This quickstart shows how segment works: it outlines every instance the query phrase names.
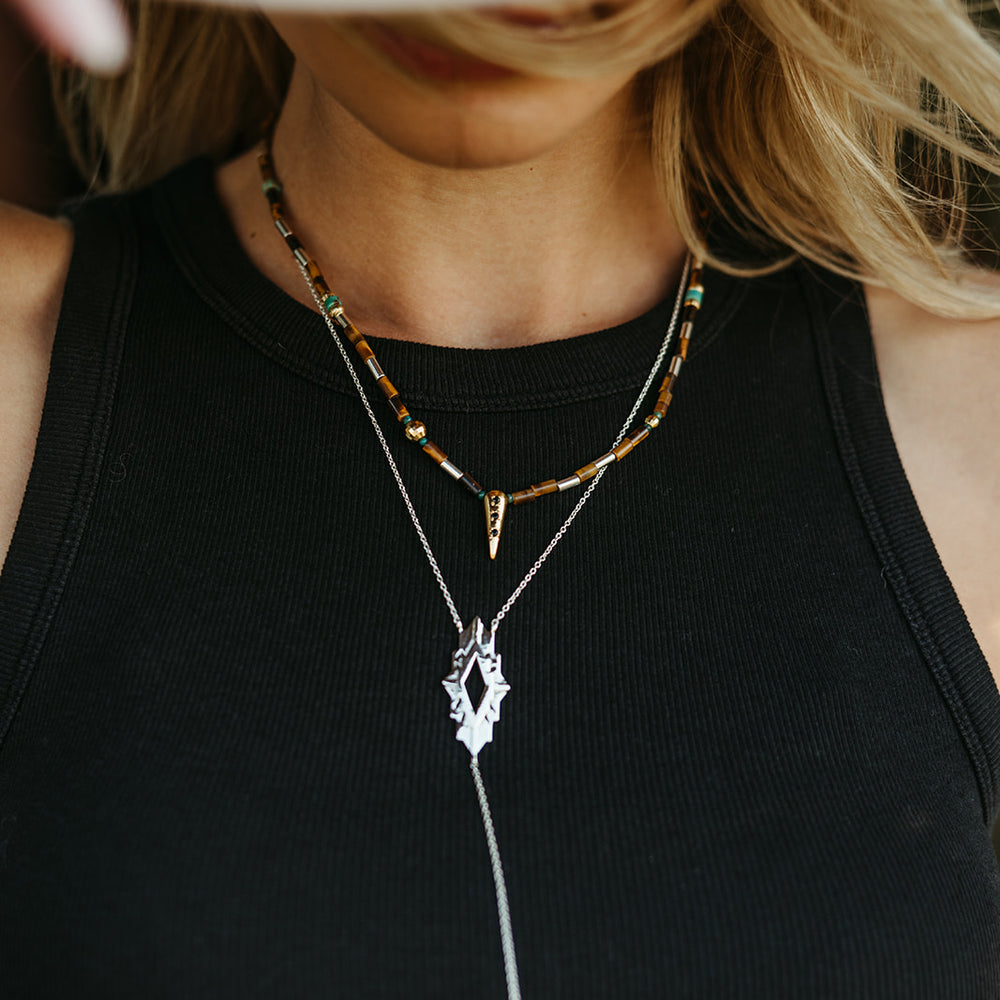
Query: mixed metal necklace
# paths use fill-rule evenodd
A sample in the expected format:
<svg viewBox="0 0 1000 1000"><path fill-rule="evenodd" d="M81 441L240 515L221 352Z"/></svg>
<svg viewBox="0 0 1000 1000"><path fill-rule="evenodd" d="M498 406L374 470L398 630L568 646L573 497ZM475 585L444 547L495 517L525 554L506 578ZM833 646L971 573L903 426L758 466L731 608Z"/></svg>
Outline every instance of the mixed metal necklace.
<svg viewBox="0 0 1000 1000"><path fill-rule="evenodd" d="M485 488L460 468L429 438L425 425L411 415L400 395L379 364L368 342L347 316L339 297L332 293L319 268L284 219L282 187L274 173L269 145L258 156L262 190L268 201L274 225L294 257L345 364L375 432L459 636L458 647L452 654L451 669L442 681L450 703L450 717L456 724L455 736L470 752L470 766L484 827L492 867L508 996L508 1000L520 1000L521 995L509 905L499 848L477 755L493 738L493 725L499 721L501 702L510 689L494 644L498 627L572 524L609 467L629 453L659 426L672 400L675 384L685 360L704 293L701 262L686 258L668 328L642 389L609 450L563 479L551 479L511 492ZM377 384L407 439L423 450L435 464L484 504L489 555L495 559L508 508L590 482L558 530L487 627L478 615L464 625L373 408L344 343L345 337ZM652 411L637 428L630 430L661 369L680 323L677 347L659 389ZM483 683L478 702L474 704L468 683L474 669Z"/></svg>

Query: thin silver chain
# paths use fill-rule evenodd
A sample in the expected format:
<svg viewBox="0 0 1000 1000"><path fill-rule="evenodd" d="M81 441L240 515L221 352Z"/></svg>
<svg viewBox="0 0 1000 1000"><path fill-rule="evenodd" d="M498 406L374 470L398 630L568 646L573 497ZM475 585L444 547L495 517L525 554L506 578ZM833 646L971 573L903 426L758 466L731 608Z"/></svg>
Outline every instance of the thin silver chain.
<svg viewBox="0 0 1000 1000"><path fill-rule="evenodd" d="M380 425L337 329L318 296L305 266L299 264L300 270L350 374L391 470L428 561L458 632L462 633L464 625ZM480 772L477 755L473 755L470 764L485 832L494 880L508 1000L521 1000L521 996L509 902L501 858L484 782ZM563 537L603 477L609 465L599 471L548 544L492 620L489 632L495 637L497 628ZM690 254L684 266L668 328L645 383L611 447L615 448L621 443L637 415L662 365L674 337L691 267Z"/></svg>
<svg viewBox="0 0 1000 1000"><path fill-rule="evenodd" d="M470 765L475 785L487 841L493 873L508 996L508 1000L520 1000L521 996L511 918L505 881L501 859L484 782L479 769L478 758L474 755L471 759Z"/></svg>

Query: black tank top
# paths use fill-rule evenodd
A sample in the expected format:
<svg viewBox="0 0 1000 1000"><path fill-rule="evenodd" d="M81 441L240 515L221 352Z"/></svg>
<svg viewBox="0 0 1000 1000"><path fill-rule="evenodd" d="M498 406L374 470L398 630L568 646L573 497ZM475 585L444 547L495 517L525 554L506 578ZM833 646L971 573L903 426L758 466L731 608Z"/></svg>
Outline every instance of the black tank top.
<svg viewBox="0 0 1000 1000"><path fill-rule="evenodd" d="M36 458L0 589L0 994L8 998L502 998L504 987L492 878L465 749L456 741L442 684L457 636L379 445L322 320L266 281L242 255L201 163L137 195L91 201L76 212L77 240L57 336ZM999 801L1000 698L909 492L886 422L861 294L844 280L799 265L769 279L739 280L710 271L692 350L664 425L606 478L502 625L496 641L512 688L482 762L505 864L525 998L1000 998L1000 878L988 835ZM567 474L607 448L632 404L669 320L667 304L618 328L538 346L488 352L379 341L379 359L436 441L479 480L509 489ZM577 501L579 492L545 498L511 513L495 564L487 559L482 505L403 440L374 387L371 394L461 616L493 615Z"/></svg>

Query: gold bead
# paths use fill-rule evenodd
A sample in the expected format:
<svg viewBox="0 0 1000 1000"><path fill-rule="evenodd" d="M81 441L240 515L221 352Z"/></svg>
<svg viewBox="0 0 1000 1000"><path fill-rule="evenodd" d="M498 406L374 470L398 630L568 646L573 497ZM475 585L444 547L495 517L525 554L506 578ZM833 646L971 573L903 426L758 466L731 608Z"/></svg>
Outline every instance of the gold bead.
<svg viewBox="0 0 1000 1000"><path fill-rule="evenodd" d="M661 419L659 415L653 413L645 418L644 424L651 428L656 428L659 424Z"/></svg>
<svg viewBox="0 0 1000 1000"><path fill-rule="evenodd" d="M405 430L406 435L412 442L418 442L427 436L426 426L421 422L416 420L408 424Z"/></svg>

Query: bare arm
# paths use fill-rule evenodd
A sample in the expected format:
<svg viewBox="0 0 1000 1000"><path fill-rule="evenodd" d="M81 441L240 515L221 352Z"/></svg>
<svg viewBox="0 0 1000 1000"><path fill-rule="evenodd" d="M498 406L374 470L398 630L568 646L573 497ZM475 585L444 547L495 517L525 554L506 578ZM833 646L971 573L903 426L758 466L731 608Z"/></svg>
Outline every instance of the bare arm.
<svg viewBox="0 0 1000 1000"><path fill-rule="evenodd" d="M0 516L0 567L6 558L31 466L44 398L52 344L72 246L72 232L67 224L0 203L0 338Z"/></svg>
<svg viewBox="0 0 1000 1000"><path fill-rule="evenodd" d="M934 317L885 290L868 289L868 302L886 409L897 448L922 515L955 590L996 679L1000 682L1000 505L1000 392L996 386L1000 371L1000 320L961 322Z"/></svg>

